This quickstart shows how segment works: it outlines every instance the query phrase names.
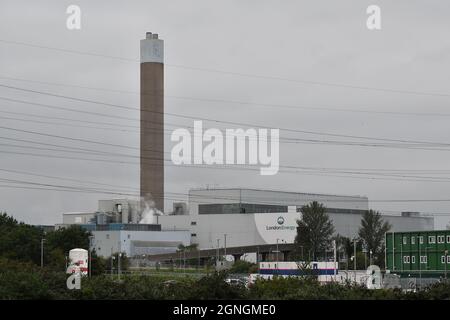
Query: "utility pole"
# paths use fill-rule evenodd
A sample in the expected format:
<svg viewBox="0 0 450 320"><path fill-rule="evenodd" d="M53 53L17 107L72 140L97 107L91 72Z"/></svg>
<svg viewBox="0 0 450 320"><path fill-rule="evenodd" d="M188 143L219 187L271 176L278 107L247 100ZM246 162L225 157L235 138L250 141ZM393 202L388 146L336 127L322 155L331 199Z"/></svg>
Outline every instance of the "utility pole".
<svg viewBox="0 0 450 320"><path fill-rule="evenodd" d="M444 254L445 259L444 263L445 269L445 280L447 283L447 262L448 250L446 250L444 251L445 255Z"/></svg>
<svg viewBox="0 0 450 320"><path fill-rule="evenodd" d="M118 245L118 278L120 282L120 277L121 269L120 271L121 265L120 265L121 263L121 246L120 248L121 244L119 240Z"/></svg>
<svg viewBox="0 0 450 320"><path fill-rule="evenodd" d="M120 282L121 272L121 254L119 251L118 256L118 278Z"/></svg>
<svg viewBox="0 0 450 320"><path fill-rule="evenodd" d="M44 264L44 245L45 239L43 238L41 238L41 268L43 268Z"/></svg>
<svg viewBox="0 0 450 320"><path fill-rule="evenodd" d="M356 240L358 239L354 238L354 272L355 284L356 282L356 269L357 265L356 258L357 260L356 255Z"/></svg>
<svg viewBox="0 0 450 320"><path fill-rule="evenodd" d="M113 249L111 246L111 277L113 277L113 266L114 258L115 258L113 254Z"/></svg>
<svg viewBox="0 0 450 320"><path fill-rule="evenodd" d="M337 252L336 240L333 240L333 244L334 256L334 265L333 267L334 271L334 275L335 279L333 280L336 280L336 270L337 272L336 268Z"/></svg>
<svg viewBox="0 0 450 320"><path fill-rule="evenodd" d="M217 239L217 262L219 261L220 247L219 248L220 244L220 239ZM217 266L217 263L216 264Z"/></svg>
<svg viewBox="0 0 450 320"><path fill-rule="evenodd" d="M419 289L422 282L422 274L421 265L422 261L421 256L421 249L420 236L419 239ZM392 258L395 259L395 256ZM416 287L417 289L417 284ZM394 242L394 239L393 240Z"/></svg>
<svg viewBox="0 0 450 320"><path fill-rule="evenodd" d="M278 244L279 240L277 237L276 242L276 263L277 275L278 273L279 258L278 254L279 252L279 248Z"/></svg>
<svg viewBox="0 0 450 320"><path fill-rule="evenodd" d="M226 259L227 251L226 253L227 245L227 234L224 234L224 251L225 261Z"/></svg>

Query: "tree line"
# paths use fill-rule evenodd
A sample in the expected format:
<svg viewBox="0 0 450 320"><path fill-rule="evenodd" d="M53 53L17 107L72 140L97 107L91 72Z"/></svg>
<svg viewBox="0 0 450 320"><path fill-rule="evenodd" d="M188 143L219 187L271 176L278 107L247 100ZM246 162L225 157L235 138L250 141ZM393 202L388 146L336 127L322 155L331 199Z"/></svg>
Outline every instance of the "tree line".
<svg viewBox="0 0 450 320"><path fill-rule="evenodd" d="M349 263L350 259L357 262L357 269L364 269L366 266L366 257L368 253L372 258L372 263L384 268L384 245L385 233L391 229L391 225L382 219L381 215L378 211L368 210L363 213L360 226L358 232L358 237L352 239L335 233L335 229L332 221L327 213L327 208L322 204L315 201L301 207L301 219L297 220L297 234L295 239L296 249L294 256L300 260L315 261L318 259L326 259L327 253L333 250L331 242L336 241L337 252L345 256L347 263L345 267L350 269L354 269L354 263Z"/></svg>

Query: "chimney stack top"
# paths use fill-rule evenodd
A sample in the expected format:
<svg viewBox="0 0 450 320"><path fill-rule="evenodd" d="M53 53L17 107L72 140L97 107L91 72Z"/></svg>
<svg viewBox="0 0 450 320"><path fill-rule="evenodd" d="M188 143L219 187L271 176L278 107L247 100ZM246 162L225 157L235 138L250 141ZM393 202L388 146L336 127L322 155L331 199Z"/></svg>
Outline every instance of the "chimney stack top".
<svg viewBox="0 0 450 320"><path fill-rule="evenodd" d="M158 39L158 34L152 34L152 32L146 32L146 39Z"/></svg>

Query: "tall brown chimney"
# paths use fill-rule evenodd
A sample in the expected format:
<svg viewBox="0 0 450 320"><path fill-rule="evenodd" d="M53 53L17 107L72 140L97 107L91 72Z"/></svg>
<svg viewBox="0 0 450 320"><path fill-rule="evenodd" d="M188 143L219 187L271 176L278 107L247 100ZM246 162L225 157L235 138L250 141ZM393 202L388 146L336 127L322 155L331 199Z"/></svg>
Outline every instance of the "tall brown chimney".
<svg viewBox="0 0 450 320"><path fill-rule="evenodd" d="M163 40L158 39L158 35L147 31L146 38L140 41L140 116L140 193L143 198L147 200L153 200L157 209L164 211L164 45Z"/></svg>

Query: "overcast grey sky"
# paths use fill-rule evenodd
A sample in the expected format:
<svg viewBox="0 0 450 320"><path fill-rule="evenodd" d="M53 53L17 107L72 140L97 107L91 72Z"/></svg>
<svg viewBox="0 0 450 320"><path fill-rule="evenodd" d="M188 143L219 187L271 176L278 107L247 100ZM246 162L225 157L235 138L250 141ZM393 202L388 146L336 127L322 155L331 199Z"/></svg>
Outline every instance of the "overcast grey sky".
<svg viewBox="0 0 450 320"><path fill-rule="evenodd" d="M449 1L412 1L241 1L182 0L158 1L34 1L0 0L0 40L4 40L139 60L139 42L147 31L158 33L165 42L166 112L280 128L280 136L311 139L369 142L365 140L284 132L282 128L392 139L449 143L450 122L450 38ZM371 199L449 199L450 173L450 150L415 150L399 148L297 143L280 145L280 165L360 170L409 170L395 175L437 177L441 180L350 174L280 173L274 176L259 176L257 171L199 169L166 167L166 191L185 194L189 188L210 185L225 187L253 187L305 192L367 196ZM25 46L0 41L0 84L134 107L138 108L139 63ZM33 149L53 147L9 139L32 140L36 142L122 153L138 156L138 150L104 146L0 129L0 149L0 168L107 184L135 193L139 186L138 165L34 156L22 153L32 153L50 156L108 158L82 154ZM52 109L0 99L0 124L5 127L135 147L139 147L138 122ZM60 222L63 211L95 211L98 199L114 197L110 195L10 188L21 185L2 180L0 184L0 208L28 223L51 224ZM0 87L0 97L137 119L140 112L80 102ZM400 211L450 212L450 202L372 202L373 209ZM175 66L212 69L298 80L416 92L439 93L428 95L360 89L209 72ZM0 178L22 180L38 183L100 188L90 183L65 181L0 171ZM382 13L382 31L369 31L366 27L366 7L371 4L380 5ZM82 30L71 31L66 28L66 8L71 4L80 5L82 12ZM14 80L9 78L118 90L128 92L111 92ZM166 116L167 129L193 125L192 121ZM54 118L116 123L114 130L106 130L103 125L58 120ZM444 227L450 216L436 217L437 227ZM221 102L179 99L175 97L226 100ZM136 157L113 159L136 162ZM15 120L6 118L50 122L54 124ZM67 123L95 128L68 127ZM52 117L48 119L26 116L22 114ZM345 112L341 109L347 109L372 112ZM231 101L251 102L255 104L236 104ZM291 105L299 108L284 108L279 105ZM204 126L218 127L216 122ZM167 151L172 145L167 138Z"/></svg>

